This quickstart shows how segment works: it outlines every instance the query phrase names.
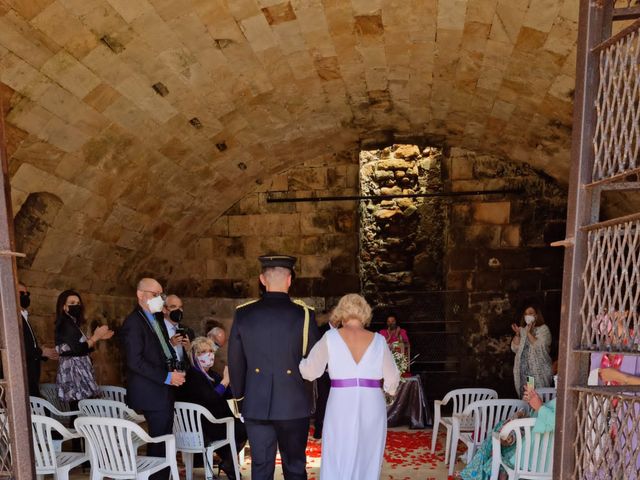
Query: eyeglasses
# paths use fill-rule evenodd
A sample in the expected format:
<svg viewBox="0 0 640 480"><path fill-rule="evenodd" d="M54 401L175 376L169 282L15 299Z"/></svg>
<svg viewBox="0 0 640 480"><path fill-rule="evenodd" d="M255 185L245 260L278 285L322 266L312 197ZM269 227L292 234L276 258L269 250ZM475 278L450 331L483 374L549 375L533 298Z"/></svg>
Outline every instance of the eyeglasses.
<svg viewBox="0 0 640 480"><path fill-rule="evenodd" d="M142 292L149 293L153 295L153 297L160 297L164 300L166 300L167 295L161 292L157 292L145 290L141 290Z"/></svg>

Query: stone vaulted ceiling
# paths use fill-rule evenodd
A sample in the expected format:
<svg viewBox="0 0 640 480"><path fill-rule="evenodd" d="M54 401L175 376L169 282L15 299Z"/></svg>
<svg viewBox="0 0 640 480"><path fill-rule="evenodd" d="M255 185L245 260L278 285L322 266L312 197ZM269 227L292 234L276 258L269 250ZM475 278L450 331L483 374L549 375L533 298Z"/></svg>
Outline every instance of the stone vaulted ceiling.
<svg viewBox="0 0 640 480"><path fill-rule="evenodd" d="M563 182L567 182L577 26L578 0L151 0L0 0L0 82L7 104L8 149L14 211L18 212L30 193L49 192L62 202L32 268L44 275L92 279L94 290L109 291L129 272L154 271L151 262L168 270L189 244L206 232L220 214L271 176L301 162L356 150L360 145L416 137L527 162Z"/></svg>

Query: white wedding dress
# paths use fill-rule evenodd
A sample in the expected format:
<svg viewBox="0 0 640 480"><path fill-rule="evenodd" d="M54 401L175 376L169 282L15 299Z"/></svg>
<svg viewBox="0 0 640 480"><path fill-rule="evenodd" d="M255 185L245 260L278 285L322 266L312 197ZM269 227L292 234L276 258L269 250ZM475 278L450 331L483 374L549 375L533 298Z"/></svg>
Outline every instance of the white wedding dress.
<svg viewBox="0 0 640 480"><path fill-rule="evenodd" d="M336 387L332 385L327 404L322 437L322 458L320 480L370 480L379 479L386 439L387 421L385 400L382 388L359 386ZM303 377L308 380L316 379L323 374L327 365L331 381L352 379L343 383L354 383L354 379L364 379L370 381L358 383L373 384L372 380L383 379L384 390L390 394L394 394L399 383L399 373L387 344L383 337L376 333L359 363L355 362L347 345L335 328L326 333L310 352L309 356L300 362L300 370Z"/></svg>

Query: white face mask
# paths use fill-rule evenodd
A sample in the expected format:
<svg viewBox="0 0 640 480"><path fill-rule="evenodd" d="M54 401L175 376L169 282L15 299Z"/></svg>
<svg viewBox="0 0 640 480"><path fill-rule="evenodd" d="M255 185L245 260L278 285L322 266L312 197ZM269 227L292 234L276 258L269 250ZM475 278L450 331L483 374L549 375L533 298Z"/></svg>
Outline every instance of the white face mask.
<svg viewBox="0 0 640 480"><path fill-rule="evenodd" d="M157 313L162 311L164 305L164 301L161 296L157 296L147 300L147 304L150 312L153 313Z"/></svg>
<svg viewBox="0 0 640 480"><path fill-rule="evenodd" d="M534 322L536 318L535 315L525 315L524 318L525 321L527 325L528 325Z"/></svg>
<svg viewBox="0 0 640 480"><path fill-rule="evenodd" d="M207 370L213 366L215 357L213 353L211 352L207 352L201 354L197 356L198 361L202 369L206 371Z"/></svg>

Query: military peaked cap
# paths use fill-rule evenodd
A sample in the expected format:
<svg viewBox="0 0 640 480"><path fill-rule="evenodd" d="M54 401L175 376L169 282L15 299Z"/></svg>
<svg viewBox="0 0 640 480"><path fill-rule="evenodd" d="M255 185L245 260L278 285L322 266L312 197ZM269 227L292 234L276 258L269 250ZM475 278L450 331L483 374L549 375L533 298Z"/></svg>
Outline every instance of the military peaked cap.
<svg viewBox="0 0 640 480"><path fill-rule="evenodd" d="M298 258L292 256L282 255L264 255L259 257L259 260L263 269L268 268L279 267L288 268L293 274L294 270L294 266Z"/></svg>

